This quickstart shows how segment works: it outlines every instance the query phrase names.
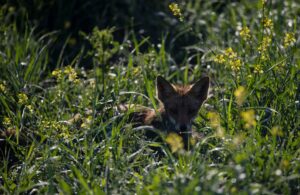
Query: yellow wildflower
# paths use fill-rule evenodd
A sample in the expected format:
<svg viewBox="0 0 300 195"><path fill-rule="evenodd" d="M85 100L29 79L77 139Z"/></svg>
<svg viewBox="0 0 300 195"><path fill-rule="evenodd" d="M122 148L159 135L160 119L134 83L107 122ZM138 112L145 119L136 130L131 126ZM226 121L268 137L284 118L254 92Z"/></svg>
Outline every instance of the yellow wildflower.
<svg viewBox="0 0 300 195"><path fill-rule="evenodd" d="M73 73L68 75L68 80L72 82L72 81L76 81L76 83L78 83L77 79L78 81L77 76L77 74L75 73Z"/></svg>
<svg viewBox="0 0 300 195"><path fill-rule="evenodd" d="M245 123L244 127L247 129L251 128L256 126L257 122L256 124L255 113L255 111L252 109L247 111L241 112L241 116L243 120Z"/></svg>
<svg viewBox="0 0 300 195"><path fill-rule="evenodd" d="M77 77L77 73L76 73L75 69L70 66L66 66L68 67L65 67L64 72L67 76L68 74L68 80L72 82L74 81L79 82L75 80L78 78Z"/></svg>
<svg viewBox="0 0 300 195"><path fill-rule="evenodd" d="M140 67L135 67L133 70L133 75L138 75L140 72Z"/></svg>
<svg viewBox="0 0 300 195"><path fill-rule="evenodd" d="M11 119L7 117L4 117L3 121L3 125L9 126L10 124L11 126Z"/></svg>
<svg viewBox="0 0 300 195"><path fill-rule="evenodd" d="M273 128L272 126L271 133L273 136L283 136L283 133L280 127L278 126L274 126Z"/></svg>
<svg viewBox="0 0 300 195"><path fill-rule="evenodd" d="M0 83L0 94L1 92L5 93L6 91L6 87L4 83Z"/></svg>
<svg viewBox="0 0 300 195"><path fill-rule="evenodd" d="M284 48L286 48L293 45L296 41L294 33L286 33L284 39Z"/></svg>
<svg viewBox="0 0 300 195"><path fill-rule="evenodd" d="M233 51L234 50L230 47L225 50L225 55L229 58L236 58L237 57L237 53Z"/></svg>
<svg viewBox="0 0 300 195"><path fill-rule="evenodd" d="M62 70L58 69L57 69L53 71L52 72L52 76L53 76L60 80L63 78L63 74Z"/></svg>
<svg viewBox="0 0 300 195"><path fill-rule="evenodd" d="M237 71L240 70L241 66L241 60L239 59L233 59L235 60L230 60L229 63L230 67L233 71Z"/></svg>
<svg viewBox="0 0 300 195"><path fill-rule="evenodd" d="M237 104L240 106L242 105L246 98L247 94L247 90L244 88L246 87L240 86L234 91L234 95L236 99Z"/></svg>
<svg viewBox="0 0 300 195"><path fill-rule="evenodd" d="M28 100L28 96L24 93L19 93L18 96L18 103L22 105L27 103Z"/></svg>
<svg viewBox="0 0 300 195"><path fill-rule="evenodd" d="M64 69L64 73L68 75L68 74L72 74L75 70L70 66L66 66Z"/></svg>
<svg viewBox="0 0 300 195"><path fill-rule="evenodd" d="M222 64L226 61L225 58L225 56L223 54L219 54L218 56L217 54L213 60L214 62Z"/></svg>
<svg viewBox="0 0 300 195"><path fill-rule="evenodd" d="M209 121L210 125L212 128L216 128L220 127L220 117L218 113L214 112L209 112L207 116L208 116Z"/></svg>
<svg viewBox="0 0 300 195"><path fill-rule="evenodd" d="M264 72L262 69L261 65L260 64L256 64L255 66L254 64L254 71L252 72L259 74L263 74Z"/></svg>
<svg viewBox="0 0 300 195"><path fill-rule="evenodd" d="M289 168L290 164L289 160L285 159L283 159L280 164L280 166L284 169L285 169Z"/></svg>
<svg viewBox="0 0 300 195"><path fill-rule="evenodd" d="M172 133L168 134L168 135L166 139L166 142L170 145L172 153L176 152L182 149L183 149L184 145L182 137L175 133Z"/></svg>
<svg viewBox="0 0 300 195"><path fill-rule="evenodd" d="M63 132L59 134L58 133L58 137L62 138L63 139L67 140L71 137L70 136L69 132L65 131L67 132Z"/></svg>
<svg viewBox="0 0 300 195"><path fill-rule="evenodd" d="M180 9L177 3L171 3L170 5L169 3L169 8L172 12L174 16L178 17L180 21L183 21L183 17Z"/></svg>
<svg viewBox="0 0 300 195"><path fill-rule="evenodd" d="M196 138L197 137L191 137L189 141L189 142L193 147L195 145L197 141Z"/></svg>
<svg viewBox="0 0 300 195"><path fill-rule="evenodd" d="M259 51L263 53L264 52L265 52L270 45L270 44L272 40L270 36L266 36L264 37L263 38L263 39L259 47L258 48Z"/></svg>
<svg viewBox="0 0 300 195"><path fill-rule="evenodd" d="M28 112L33 113L34 109L33 111L33 106L31 105L27 105L26 108L30 111Z"/></svg>
<svg viewBox="0 0 300 195"><path fill-rule="evenodd" d="M245 40L247 40L251 38L250 31L250 30L247 26L245 27L244 27L240 30L239 35Z"/></svg>
<svg viewBox="0 0 300 195"><path fill-rule="evenodd" d="M81 128L89 128L90 124L91 126L92 120L92 116L87 116L89 117L85 118L83 123L81 124Z"/></svg>
<svg viewBox="0 0 300 195"><path fill-rule="evenodd" d="M268 52L267 54L267 49L270 45L272 40L270 36L265 36L262 41L258 48L258 50L261 54L261 60L264 61L268 59L269 57Z"/></svg>
<svg viewBox="0 0 300 195"><path fill-rule="evenodd" d="M263 23L264 28L272 30L270 29L273 29L273 21L272 20L268 18L264 18Z"/></svg>
<svg viewBox="0 0 300 195"><path fill-rule="evenodd" d="M261 54L260 59L263 61L265 61L269 59L269 54L268 54L265 52Z"/></svg>
<svg viewBox="0 0 300 195"><path fill-rule="evenodd" d="M209 112L208 115L209 123L212 128L216 129L216 135L221 138L223 138L225 135L224 129L222 127L220 121L221 121L220 116L218 113L214 112Z"/></svg>
<svg viewBox="0 0 300 195"><path fill-rule="evenodd" d="M237 188L233 186L233 187L230 188L230 192L233 194L235 194L239 191L238 190Z"/></svg>

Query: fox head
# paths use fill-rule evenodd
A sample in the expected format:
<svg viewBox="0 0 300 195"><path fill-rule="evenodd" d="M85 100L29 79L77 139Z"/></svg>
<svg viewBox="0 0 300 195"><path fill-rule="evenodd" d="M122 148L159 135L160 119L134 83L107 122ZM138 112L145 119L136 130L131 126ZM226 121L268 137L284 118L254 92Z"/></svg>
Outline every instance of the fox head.
<svg viewBox="0 0 300 195"><path fill-rule="evenodd" d="M209 77L205 77L196 82L194 85L180 86L172 85L162 77L158 75L157 80L157 93L159 100L163 103L165 111L169 121L174 125L176 131L181 132L187 132L191 130L192 121L196 117L201 106L206 99L207 99L209 86Z"/></svg>

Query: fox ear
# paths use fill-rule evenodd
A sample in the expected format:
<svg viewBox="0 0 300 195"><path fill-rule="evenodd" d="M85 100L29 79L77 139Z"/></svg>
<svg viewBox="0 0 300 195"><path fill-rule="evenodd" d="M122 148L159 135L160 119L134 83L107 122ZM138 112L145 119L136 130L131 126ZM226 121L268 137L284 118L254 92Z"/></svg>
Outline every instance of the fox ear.
<svg viewBox="0 0 300 195"><path fill-rule="evenodd" d="M166 80L163 77L159 76L158 76L156 80L157 82L157 94L159 99L163 102L164 102L164 100L173 95L176 93L172 85Z"/></svg>
<svg viewBox="0 0 300 195"><path fill-rule="evenodd" d="M190 90L189 94L193 96L198 99L198 100L202 102L206 100L208 96L209 84L209 79L210 81L209 77L205 77L201 79L194 84Z"/></svg>

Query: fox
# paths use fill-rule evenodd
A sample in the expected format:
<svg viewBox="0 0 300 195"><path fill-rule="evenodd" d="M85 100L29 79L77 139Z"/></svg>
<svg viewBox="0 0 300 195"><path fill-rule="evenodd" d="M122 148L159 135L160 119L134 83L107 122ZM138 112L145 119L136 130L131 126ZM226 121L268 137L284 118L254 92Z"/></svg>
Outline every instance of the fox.
<svg viewBox="0 0 300 195"><path fill-rule="evenodd" d="M172 84L165 79L161 76L156 77L156 90L158 99L160 102L159 107L157 110L145 107L134 105L122 105L118 108L122 110L127 110L131 107L137 110L132 113L132 121L140 125L145 125L150 126L160 131L168 133L175 133L182 137L184 144L185 148L189 147L189 138L194 134L192 130L192 122L196 117L203 103L207 100L208 96L209 88L210 84L210 80L207 76L202 78L193 84L189 85L178 85Z"/></svg>

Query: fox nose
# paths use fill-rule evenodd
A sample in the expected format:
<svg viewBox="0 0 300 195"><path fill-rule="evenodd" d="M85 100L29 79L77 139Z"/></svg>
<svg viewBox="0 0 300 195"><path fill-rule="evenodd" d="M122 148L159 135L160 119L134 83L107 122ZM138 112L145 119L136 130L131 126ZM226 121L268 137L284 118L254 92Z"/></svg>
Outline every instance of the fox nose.
<svg viewBox="0 0 300 195"><path fill-rule="evenodd" d="M182 131L186 131L188 129L187 126L188 125L180 125L180 130Z"/></svg>

